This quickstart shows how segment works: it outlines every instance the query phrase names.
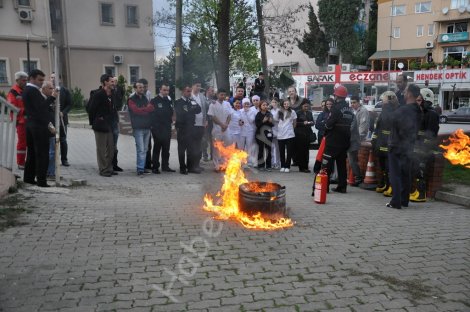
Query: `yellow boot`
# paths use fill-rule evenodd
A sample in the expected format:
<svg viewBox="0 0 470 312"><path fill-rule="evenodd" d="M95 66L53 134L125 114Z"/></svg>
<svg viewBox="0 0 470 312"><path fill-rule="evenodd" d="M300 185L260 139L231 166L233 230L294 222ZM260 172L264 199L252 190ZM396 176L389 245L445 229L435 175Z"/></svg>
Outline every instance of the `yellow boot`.
<svg viewBox="0 0 470 312"><path fill-rule="evenodd" d="M384 196L388 197L392 197L392 188L390 185L383 193Z"/></svg>
<svg viewBox="0 0 470 312"><path fill-rule="evenodd" d="M384 186L379 185L378 187L377 185L376 192L378 193L382 193L387 189L387 185L382 185Z"/></svg>

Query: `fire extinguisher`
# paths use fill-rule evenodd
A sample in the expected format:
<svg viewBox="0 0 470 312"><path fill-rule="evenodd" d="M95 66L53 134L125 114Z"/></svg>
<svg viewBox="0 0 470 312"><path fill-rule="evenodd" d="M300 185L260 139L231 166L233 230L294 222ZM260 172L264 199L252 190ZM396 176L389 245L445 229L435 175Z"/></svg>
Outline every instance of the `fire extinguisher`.
<svg viewBox="0 0 470 312"><path fill-rule="evenodd" d="M316 175L315 180L314 201L319 204L325 204L328 185L328 176L326 170L327 169L323 169Z"/></svg>

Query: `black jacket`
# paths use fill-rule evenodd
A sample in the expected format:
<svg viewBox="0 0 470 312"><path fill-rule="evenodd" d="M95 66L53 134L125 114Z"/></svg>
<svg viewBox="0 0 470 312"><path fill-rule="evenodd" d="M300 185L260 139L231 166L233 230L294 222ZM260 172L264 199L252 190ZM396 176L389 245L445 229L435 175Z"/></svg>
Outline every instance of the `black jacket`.
<svg viewBox="0 0 470 312"><path fill-rule="evenodd" d="M97 127L102 126L107 128L106 132L111 130L113 126L116 122L117 112L115 107L114 98L112 94L109 97L106 93L102 88L93 93L89 109L89 117L92 124L92 127L95 131Z"/></svg>
<svg viewBox="0 0 470 312"><path fill-rule="evenodd" d="M195 122L195 115L200 113L202 111L200 106L195 101L190 99L180 98L175 103L174 108L176 115L176 119L175 126L177 130L188 129L194 126Z"/></svg>
<svg viewBox="0 0 470 312"><path fill-rule="evenodd" d="M343 101L337 102L332 106L329 117L325 124L326 147L335 148L347 150L350 144L351 128L351 124L354 118L354 114L344 99Z"/></svg>
<svg viewBox="0 0 470 312"><path fill-rule="evenodd" d="M154 106L154 111L152 115L152 128L158 132L163 132L167 133L171 132L172 117L174 112L172 102L169 97L162 97L158 95L149 102Z"/></svg>
<svg viewBox="0 0 470 312"><path fill-rule="evenodd" d="M262 127L265 126L271 128L275 125L272 122L268 121L265 122L263 121L265 117L269 117L273 118L273 116L270 112L266 112L264 115L260 110L255 117L256 133L257 134L259 134Z"/></svg>
<svg viewBox="0 0 470 312"><path fill-rule="evenodd" d="M396 108L391 102L383 105L382 111L378 118L372 137L372 145L376 153L384 154L388 153L388 145L390 133L392 125L393 117L393 113Z"/></svg>
<svg viewBox="0 0 470 312"><path fill-rule="evenodd" d="M254 92L260 93L264 92L265 88L265 83L264 79L262 80L258 78L255 79Z"/></svg>
<svg viewBox="0 0 470 312"><path fill-rule="evenodd" d="M27 85L22 93L22 97L25 109L26 123L27 126L36 127L47 127L50 122L54 123L54 117L52 112L50 108L56 98L51 96L45 99L39 90L39 89L29 85Z"/></svg>
<svg viewBox="0 0 470 312"><path fill-rule="evenodd" d="M315 121L313 119L313 115L311 111L307 111L305 112L301 110L300 110L296 112L297 116L296 122L296 126L294 129L296 137L297 136L301 135L303 136L307 136L309 139L313 134L312 128L311 130L312 125L305 125L304 122L306 121L311 122Z"/></svg>
<svg viewBox="0 0 470 312"><path fill-rule="evenodd" d="M419 127L420 127L422 116L421 110L417 103L407 104L399 106L394 112L392 118L392 125L389 140L389 152L392 152L396 154L406 155L410 156L413 151Z"/></svg>
<svg viewBox="0 0 470 312"><path fill-rule="evenodd" d="M66 88L61 86L60 91L60 110L63 114L63 120L65 125L69 124L68 123L68 114L72 108L72 99L70 91Z"/></svg>
<svg viewBox="0 0 470 312"><path fill-rule="evenodd" d="M315 123L315 127L318 131L318 135L319 139L323 137L325 133L325 127L326 121L329 115L329 111L322 111L318 116Z"/></svg>

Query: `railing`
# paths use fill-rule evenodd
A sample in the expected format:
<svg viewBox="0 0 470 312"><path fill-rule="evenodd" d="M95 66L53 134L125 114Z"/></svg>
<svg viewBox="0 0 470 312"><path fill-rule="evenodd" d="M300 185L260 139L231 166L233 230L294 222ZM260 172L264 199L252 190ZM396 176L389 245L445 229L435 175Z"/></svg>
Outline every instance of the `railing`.
<svg viewBox="0 0 470 312"><path fill-rule="evenodd" d="M16 123L17 115L20 110L16 107L10 103L6 101L3 97L0 97L1 110L0 111L0 166L10 170L12 170L14 161L14 157L16 148ZM12 113L13 118L9 118Z"/></svg>

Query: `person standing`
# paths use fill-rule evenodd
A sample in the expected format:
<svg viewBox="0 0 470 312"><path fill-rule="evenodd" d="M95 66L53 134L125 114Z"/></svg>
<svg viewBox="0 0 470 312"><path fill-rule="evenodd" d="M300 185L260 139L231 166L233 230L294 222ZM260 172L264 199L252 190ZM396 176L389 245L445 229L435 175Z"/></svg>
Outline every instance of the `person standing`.
<svg viewBox="0 0 470 312"><path fill-rule="evenodd" d="M248 96L246 91L247 87L247 77L243 77L242 81L239 83L238 87L243 88L244 92L243 90L243 97L247 97Z"/></svg>
<svg viewBox="0 0 470 312"><path fill-rule="evenodd" d="M55 101L57 94L53 88L50 96L44 98L40 91L45 79L45 75L41 70L35 69L29 73L29 82L26 86L22 95L22 99L25 107L26 123L26 131L27 153L23 179L25 183L34 184L41 187L49 187L46 180L49 152L49 137L56 133L52 126L53 116L49 106Z"/></svg>
<svg viewBox="0 0 470 312"><path fill-rule="evenodd" d="M233 108L233 105L235 100L239 100L241 104L242 99L243 101L244 95L244 90L241 86L237 86L236 89L235 94L234 96L230 98L230 104L231 104Z"/></svg>
<svg viewBox="0 0 470 312"><path fill-rule="evenodd" d="M273 124L273 117L269 110L268 104L265 100L261 100L260 105L260 110L257 114L255 118L256 130L256 140L258 147L258 164L257 168L262 171L271 171L271 148L273 136L272 130ZM266 150L267 154L265 159L264 152Z"/></svg>
<svg viewBox="0 0 470 312"><path fill-rule="evenodd" d="M396 83L398 89L395 93L399 103L399 105L405 105L406 103L405 94L405 90L407 86L408 81L408 77L404 74L400 74L397 76Z"/></svg>
<svg viewBox="0 0 470 312"><path fill-rule="evenodd" d="M296 112L297 116L295 131L295 145L293 153L293 158L295 154L297 165L298 163L299 168L299 172L310 173L310 169L308 169L309 157L309 146L310 138L313 134L312 127L314 124L313 115L310 109L310 104L305 98L300 110ZM294 109L291 110L295 111Z"/></svg>
<svg viewBox="0 0 470 312"><path fill-rule="evenodd" d="M154 142L152 157L152 171L155 175L160 173L160 152L161 154L161 170L165 172L176 172L169 167L170 148L171 138L171 129L173 114L173 108L171 99L169 95L170 88L168 84L162 83L159 94L149 102L154 106L154 112L151 117L152 121L152 125L151 130Z"/></svg>
<svg viewBox="0 0 470 312"><path fill-rule="evenodd" d="M192 145L191 150L194 154L190 156L193 160L193 166L196 171L203 171L203 168L199 165L202 157L202 141L207 124L207 105L205 96L200 92L201 88L201 82L195 81L192 86L191 100L196 102L200 107L201 111L195 115L195 121L194 128L192 132L192 136L191 143Z"/></svg>
<svg viewBox="0 0 470 312"><path fill-rule="evenodd" d="M25 110L22 95L28 81L28 74L20 71L15 73L15 81L16 83L11 89L7 95L7 101L14 105L19 111L17 115L16 126L17 135L18 139L17 144L17 153L16 157L17 161L18 169L23 170L25 166L26 152L27 143L26 140L26 129Z"/></svg>
<svg viewBox="0 0 470 312"><path fill-rule="evenodd" d="M251 104L249 98L242 99L243 108L241 111L241 145L240 149L244 150L249 155L248 160L248 166L255 166L256 162L256 159L252 157L253 151L256 148L254 147L256 128L255 119L257 112L251 109Z"/></svg>
<svg viewBox="0 0 470 312"><path fill-rule="evenodd" d="M229 139L228 134L228 127L230 123L231 117L231 111L232 109L229 103L224 100L226 96L226 91L223 89L219 89L217 92L217 100L209 106L208 114L211 118L213 123L212 134L212 138L214 142L218 141L223 143L226 147L228 144ZM214 165L217 172L223 170L224 160L219 151L214 146L213 155L212 155Z"/></svg>
<svg viewBox="0 0 470 312"><path fill-rule="evenodd" d="M403 207L408 207L411 183L411 171L412 155L421 119L422 114L416 100L420 93L419 87L414 84L409 84L405 90L405 95L406 104L398 107L395 111L392 117L392 123L389 141L389 160L390 180L393 192L391 200L385 205L390 208L400 209Z"/></svg>
<svg viewBox="0 0 470 312"><path fill-rule="evenodd" d="M110 177L118 174L113 169L113 160L115 153L113 130L117 122L116 120L117 114L113 93L114 88L113 77L107 73L100 76L100 80L102 87L94 93L90 104L89 113L89 117L92 123L92 128L95 135L97 159L99 174L105 177Z"/></svg>
<svg viewBox="0 0 470 312"><path fill-rule="evenodd" d="M206 106L207 125L202 141L202 153L203 161L208 162L206 161L212 160L213 147L211 134L213 125L212 121L210 117L207 113L210 106L215 100L214 89L211 85L206 88L205 96Z"/></svg>
<svg viewBox="0 0 470 312"><path fill-rule="evenodd" d="M134 95L128 99L128 105L132 128L136 144L136 159L137 175L142 175L145 173L150 173L150 170L145 168L146 158L151 132L151 114L154 110L154 106L150 104L144 92L145 92L143 83L137 82L136 85L136 91Z"/></svg>
<svg viewBox="0 0 470 312"><path fill-rule="evenodd" d="M60 132L59 132L61 164L66 167L70 166L67 155L68 155L67 129L68 123L68 114L72 108L72 100L70 91L61 84L61 79L57 81L55 72L50 75L50 80L54 88L59 88L60 97L59 95L60 103Z"/></svg>
<svg viewBox="0 0 470 312"><path fill-rule="evenodd" d="M264 99L265 97L265 85L264 74L263 72L259 72L259 74L258 78L255 79L254 90L254 94L260 97L260 99Z"/></svg>
<svg viewBox="0 0 470 312"><path fill-rule="evenodd" d="M322 160L322 168L326 168L329 176L330 176L334 161L336 161L338 180L338 185L333 191L341 193L346 193L347 185L347 177L346 162L347 150L349 149L351 137L351 124L354 118L354 115L351 109L345 100L348 94L346 87L340 85L334 90L335 102L331 109L330 115L325 125L325 132L326 142Z"/></svg>
<svg viewBox="0 0 470 312"><path fill-rule="evenodd" d="M278 124L279 120L274 117L279 113L280 107L279 98L272 98L270 105L270 112L273 116L273 126L272 130L273 134L273 138L271 148L271 153L272 157L271 164L273 169L280 169L280 154L278 140Z"/></svg>
<svg viewBox="0 0 470 312"><path fill-rule="evenodd" d="M368 135L370 122L369 113L367 109L360 103L359 97L355 96L351 96L351 106L354 111L355 119L356 126L350 129L355 132L350 134L354 134L354 138L351 138L351 142L356 143L348 149L348 156L349 163L353 172L355 181L351 186L358 186L362 183L363 179L359 166L358 159L358 153L361 143L365 141ZM357 139L356 136L356 131L358 131L359 136Z"/></svg>
<svg viewBox="0 0 470 312"><path fill-rule="evenodd" d="M241 119L241 101L237 99L235 99L233 104L233 108L231 108L230 121L228 128L228 145L235 144L236 148L241 149L242 149L241 144L242 146L241 137L241 127L243 122Z"/></svg>
<svg viewBox="0 0 470 312"><path fill-rule="evenodd" d="M322 107L323 111L319 114L315 122L315 127L318 131L318 143L321 144L321 142L324 136L325 132L325 123L329 116L330 110L333 105L334 101L334 100L330 98L322 102Z"/></svg>
<svg viewBox="0 0 470 312"><path fill-rule="evenodd" d="M297 112L297 111L301 110L301 106L304 101L304 98L299 96L298 96L296 88L294 86L290 86L287 91L288 95L287 99L289 100L291 108L295 111Z"/></svg>
<svg viewBox="0 0 470 312"><path fill-rule="evenodd" d="M282 105L282 106L274 116L274 120L278 122L278 134L277 134L280 153L280 157L281 167L280 172L290 173L290 171L292 152L294 144L295 138L295 134L294 130L296 123L297 115L295 111L291 109L289 101L285 100ZM287 157L285 156L287 151Z"/></svg>
<svg viewBox="0 0 470 312"><path fill-rule="evenodd" d="M113 119L112 130L114 149L112 164L113 164L113 172L121 172L124 170L118 166L118 150L117 146L119 135L119 120L118 107L122 104L122 100L120 91L116 89L118 85L117 83L118 79L116 77L112 77L112 92L113 100L112 102L114 107L113 108L114 114Z"/></svg>
<svg viewBox="0 0 470 312"><path fill-rule="evenodd" d="M190 157L195 154L192 149L194 145L191 141L193 136L196 114L201 113L201 107L193 100L191 100L191 94L192 90L190 85L186 85L181 89L182 93L182 97L175 102L175 106L176 120L175 125L177 132L178 154L180 169L180 173L187 176L188 172L198 174L202 172L197 168L194 165L194 160Z"/></svg>

